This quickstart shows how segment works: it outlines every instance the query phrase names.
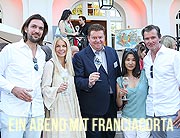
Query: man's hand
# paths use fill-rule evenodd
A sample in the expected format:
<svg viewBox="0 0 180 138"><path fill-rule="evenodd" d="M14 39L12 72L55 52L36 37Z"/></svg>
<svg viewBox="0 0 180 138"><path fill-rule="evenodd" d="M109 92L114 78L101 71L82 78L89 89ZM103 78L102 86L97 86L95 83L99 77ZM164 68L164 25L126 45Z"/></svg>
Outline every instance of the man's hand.
<svg viewBox="0 0 180 138"><path fill-rule="evenodd" d="M178 116L176 118L173 122L173 125L176 126L176 124L179 129L180 125L180 109L178 112Z"/></svg>
<svg viewBox="0 0 180 138"><path fill-rule="evenodd" d="M95 82L100 78L100 73L98 72L94 72L90 74L89 77L89 85L90 89L94 84L95 86Z"/></svg>
<svg viewBox="0 0 180 138"><path fill-rule="evenodd" d="M27 102L31 102L32 100L32 96L28 93L34 91L32 90L19 87L14 87L12 90L12 94L13 94L18 98Z"/></svg>

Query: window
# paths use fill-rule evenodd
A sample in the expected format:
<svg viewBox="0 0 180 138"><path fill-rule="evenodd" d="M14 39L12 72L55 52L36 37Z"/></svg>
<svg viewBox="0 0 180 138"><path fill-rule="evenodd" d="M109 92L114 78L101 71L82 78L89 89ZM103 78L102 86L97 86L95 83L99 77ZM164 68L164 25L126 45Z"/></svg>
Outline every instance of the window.
<svg viewBox="0 0 180 138"><path fill-rule="evenodd" d="M114 8L113 7L110 11L110 16L113 17L121 17L121 14Z"/></svg>
<svg viewBox="0 0 180 138"><path fill-rule="evenodd" d="M177 15L176 16L176 32L177 30L176 34L177 32L177 37L180 37L180 10L179 10Z"/></svg>
<svg viewBox="0 0 180 138"><path fill-rule="evenodd" d="M2 23L2 10L0 6L0 23Z"/></svg>
<svg viewBox="0 0 180 138"><path fill-rule="evenodd" d="M73 24L75 27L78 23L78 17L79 15L83 15L86 17L88 24L94 23L98 23L103 25L106 29L107 30L106 34L107 40L107 45L114 47L115 47L115 34L116 30L123 29L125 29L122 27L125 27L125 14L123 17L123 14L119 11L123 11L122 10L121 6L116 3L113 5L115 6L110 9L112 10L101 10L99 7L99 3L96 1L98 0L88 0L86 1L80 1L73 6L72 9L73 17L72 15Z"/></svg>
<svg viewBox="0 0 180 138"><path fill-rule="evenodd" d="M78 4L72 11L72 15L82 15L82 6L83 8L82 4Z"/></svg>
<svg viewBox="0 0 180 138"><path fill-rule="evenodd" d="M88 15L91 16L105 16L105 11L104 10L100 10L98 2L89 2L87 3L88 11Z"/></svg>

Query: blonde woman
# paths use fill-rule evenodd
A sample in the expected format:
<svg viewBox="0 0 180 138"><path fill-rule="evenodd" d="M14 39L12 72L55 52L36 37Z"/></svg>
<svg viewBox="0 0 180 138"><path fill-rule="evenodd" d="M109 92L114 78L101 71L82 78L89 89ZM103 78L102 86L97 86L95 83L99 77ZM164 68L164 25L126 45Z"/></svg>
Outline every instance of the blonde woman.
<svg viewBox="0 0 180 138"><path fill-rule="evenodd" d="M175 38L171 36L167 35L166 35L162 37L161 40L161 45L162 43L165 47L176 50L177 48L177 43Z"/></svg>
<svg viewBox="0 0 180 138"><path fill-rule="evenodd" d="M53 46L52 55L52 59L46 63L42 80L42 90L44 101L44 103L46 107L50 112L50 120L49 124L51 124L56 119L59 121L56 126L50 125L48 129L46 129L51 131L45 131L44 134L44 138L85 138L85 133L84 128L82 123L78 123L75 125L79 125L79 129L77 131L73 131L73 127L78 127L76 126L70 126L70 120L76 121L74 120L77 119L82 119L81 116L78 99L77 98L74 82L74 73L72 63L72 59L70 46L69 42L67 38L63 38L57 37L59 38L55 38Z"/></svg>

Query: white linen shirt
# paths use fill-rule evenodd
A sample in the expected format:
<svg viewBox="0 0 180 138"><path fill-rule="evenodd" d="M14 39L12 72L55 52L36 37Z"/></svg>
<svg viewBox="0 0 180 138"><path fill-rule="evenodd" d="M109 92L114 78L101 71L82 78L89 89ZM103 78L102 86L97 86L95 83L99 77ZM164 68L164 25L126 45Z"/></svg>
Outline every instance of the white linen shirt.
<svg viewBox="0 0 180 138"><path fill-rule="evenodd" d="M149 89L146 102L146 111L148 116L161 116L174 115L180 108L180 93L179 89L180 83L180 52L167 48L166 47L162 45L162 46L158 52L157 51L156 57L153 64L151 56L150 50L144 59L144 67L145 71L148 81ZM153 78L151 78L150 73L150 67L153 65Z"/></svg>
<svg viewBox="0 0 180 138"><path fill-rule="evenodd" d="M15 116L28 117L29 113L30 113L30 109L32 106L32 117L34 117L44 115L44 111L43 100L41 92L41 87L40 87L43 70L45 62L45 55L44 51L39 47L41 46L37 46L36 56L35 56L37 59L37 63L39 67L38 71L35 70L34 67L32 51L28 46L23 40L19 41L19 42L7 45L0 53L0 82L1 96L0 109L5 113L9 115ZM34 90L33 91L29 93L31 94L33 99L32 102L27 102L20 99L11 93L12 90L15 86L30 89Z"/></svg>

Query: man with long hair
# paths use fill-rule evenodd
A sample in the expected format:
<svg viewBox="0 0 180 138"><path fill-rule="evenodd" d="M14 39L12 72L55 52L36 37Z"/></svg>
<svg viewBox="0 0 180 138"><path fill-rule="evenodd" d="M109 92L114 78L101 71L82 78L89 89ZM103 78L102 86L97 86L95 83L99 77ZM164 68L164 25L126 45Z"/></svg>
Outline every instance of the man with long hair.
<svg viewBox="0 0 180 138"><path fill-rule="evenodd" d="M0 53L0 80L1 98L0 109L2 110L1 117L0 121L2 126L1 135L2 138L40 138L41 130L36 126L39 125L44 125L42 120L42 124L37 123L39 119L43 120L44 114L44 108L40 85L43 72L43 68L45 63L45 54L39 45L42 45L44 38L48 31L48 26L46 21L40 14L36 14L29 17L25 22L22 27L21 31L23 35L23 39L21 41L7 45Z"/></svg>

